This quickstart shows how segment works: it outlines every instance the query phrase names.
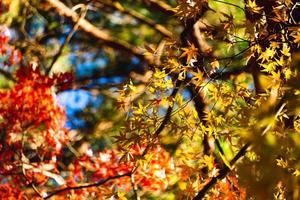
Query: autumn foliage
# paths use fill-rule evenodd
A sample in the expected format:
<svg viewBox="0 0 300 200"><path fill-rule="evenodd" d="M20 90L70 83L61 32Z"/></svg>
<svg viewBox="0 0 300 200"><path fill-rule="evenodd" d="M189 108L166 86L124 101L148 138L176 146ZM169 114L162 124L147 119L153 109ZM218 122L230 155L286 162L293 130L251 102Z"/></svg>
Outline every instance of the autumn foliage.
<svg viewBox="0 0 300 200"><path fill-rule="evenodd" d="M180 0L176 1L140 0L135 6L128 1L110 1L102 0L89 2L48 0L43 3L11 0L0 2L1 25L0 48L0 199L136 199L226 199L230 200L249 199L299 199L300 155L299 69L300 59L300 3L293 0L256 0L234 1ZM59 101L60 93L72 91L76 92L89 91L92 96L102 92L106 99L102 101L103 111L92 106L75 111L75 116L93 122L80 129L68 125L70 112L68 104L64 107ZM122 69L114 70L109 67L82 77L76 73L79 67L61 71L59 66L67 63L63 57L69 53L67 59L87 62L104 54L106 65L121 63ZM99 84L101 78L118 77L123 73L121 84L109 83L105 86ZM30 22L14 15L23 9L25 16L27 12L46 21L42 23L33 17ZM94 44L96 40L102 41L101 53L79 52L80 47L85 51L97 49ZM64 19L73 26L60 27L60 23L49 24L50 19ZM88 11L102 9L105 17L98 22L99 15ZM111 34L97 27L100 24L111 30ZM124 22L124 34L117 33ZM63 38L53 39L61 30ZM162 16L168 16L169 21L163 23ZM133 70L134 65L146 67ZM153 15L148 9L162 14ZM28 31L32 25L34 31Z"/></svg>

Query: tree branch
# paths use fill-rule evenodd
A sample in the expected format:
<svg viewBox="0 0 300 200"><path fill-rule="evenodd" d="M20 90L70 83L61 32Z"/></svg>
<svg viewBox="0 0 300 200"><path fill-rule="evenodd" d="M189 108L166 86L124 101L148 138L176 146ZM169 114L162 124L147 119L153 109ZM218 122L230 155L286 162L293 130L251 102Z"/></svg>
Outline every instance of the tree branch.
<svg viewBox="0 0 300 200"><path fill-rule="evenodd" d="M132 173L130 177L132 189L134 194L134 199L136 200L140 200L140 198L138 194L137 188L134 180L133 174Z"/></svg>
<svg viewBox="0 0 300 200"><path fill-rule="evenodd" d="M49 75L54 65L62 53L64 48L65 48L72 38L74 34L77 30L79 27L79 21L85 17L87 10L86 6L84 6L82 13L74 25L72 29L67 36L63 43L60 47L58 52L54 55L53 60L52 60L50 65L45 73Z"/></svg>
<svg viewBox="0 0 300 200"><path fill-rule="evenodd" d="M142 51L138 48L125 41L119 39L112 36L106 31L98 28L85 19L80 19L79 21L80 16L74 11L58 0L47 0L48 3L54 8L55 8L59 15L69 18L75 23L79 20L78 25L80 29L89 34L96 39L99 40L103 41L106 45L110 46L113 48L127 52L145 61L150 62L152 61L149 58L145 57Z"/></svg>
<svg viewBox="0 0 300 200"><path fill-rule="evenodd" d="M157 23L151 19L139 13L134 10L128 10L123 7L116 5L118 4L102 1L104 0L98 0L98 2L99 2L105 6L122 13L129 15L138 20L148 25L153 28L160 33L166 37L172 37L173 34L167 29L162 25Z"/></svg>
<svg viewBox="0 0 300 200"><path fill-rule="evenodd" d="M207 124L205 119L205 111L204 113L205 108L205 104L202 97L200 95L195 89L193 86L188 86L187 89L188 89L190 93L193 98L193 100L198 117L201 122L206 126ZM209 155L210 151L210 147L208 142L208 138L207 134L204 134L203 143L203 151L205 155Z"/></svg>
<svg viewBox="0 0 300 200"><path fill-rule="evenodd" d="M146 4L148 4L151 8L156 9L168 15L175 15L176 13L171 6L167 4L162 1L158 0L141 0Z"/></svg>
<svg viewBox="0 0 300 200"><path fill-rule="evenodd" d="M169 120L170 120L173 108L173 106L169 106L167 110L166 114L162 122L157 130L156 130L154 134L155 136L159 136L159 135L162 131L166 125ZM180 81L178 81L177 84L172 93L170 96L170 97L175 98L175 97L179 90L179 88L182 82Z"/></svg>
<svg viewBox="0 0 300 200"><path fill-rule="evenodd" d="M127 176L131 177L132 172L129 172L124 174L111 177L108 178L94 183L82 185L70 187L62 188L64 189L57 190L51 193L45 197L44 198L44 199L48 199L58 194L66 191L82 189L86 188L95 187L102 185L111 180L112 180L120 178Z"/></svg>
<svg viewBox="0 0 300 200"><path fill-rule="evenodd" d="M220 169L220 172L218 176L212 178L199 192L193 199L194 200L201 200L210 189L216 184L218 180L222 180L223 178L227 176L227 174L232 170L227 166L225 165L221 171ZM242 157L246 154L247 150L251 144L252 143L248 142L241 148L234 158L230 161L230 165L232 166L233 165Z"/></svg>
<svg viewBox="0 0 300 200"><path fill-rule="evenodd" d="M237 5L232 3L219 0L213 0L216 2L226 4L237 8L243 11L245 11L245 9Z"/></svg>
<svg viewBox="0 0 300 200"><path fill-rule="evenodd" d="M241 67L226 71L222 72L224 71L219 72L219 71L212 73L209 77L209 78L214 79L221 80L225 80L230 78L230 76L237 75L238 75L244 72L250 72L248 71L246 66L242 67Z"/></svg>
<svg viewBox="0 0 300 200"><path fill-rule="evenodd" d="M170 105L168 108L166 113L163 119L163 120L159 126L154 133L154 136L157 136L153 139L159 138L158 137L165 127L169 121L172 115L173 106ZM177 81L176 86L173 90L170 96L170 97L175 98L175 97L179 90L180 86L182 83L182 81ZM150 147L150 145L148 144L142 154L142 156L145 156L147 153Z"/></svg>

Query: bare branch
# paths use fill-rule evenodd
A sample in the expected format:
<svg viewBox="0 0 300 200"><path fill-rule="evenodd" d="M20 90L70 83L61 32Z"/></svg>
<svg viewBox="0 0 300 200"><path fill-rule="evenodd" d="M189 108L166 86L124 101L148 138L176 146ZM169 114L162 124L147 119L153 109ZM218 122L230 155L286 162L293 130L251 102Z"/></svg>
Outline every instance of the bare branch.
<svg viewBox="0 0 300 200"><path fill-rule="evenodd" d="M118 11L125 14L129 15L142 22L148 25L153 28L160 33L166 37L172 37L173 34L166 28L162 25L157 23L151 19L139 13L134 10L127 10L126 8L116 5L118 4L102 1L104 0L98 0L98 2L99 2L105 6Z"/></svg>
<svg viewBox="0 0 300 200"><path fill-rule="evenodd" d="M205 38L206 37L204 33L203 32L208 29L207 28L206 23L205 25L202 21L198 20L194 25L194 34L197 40L198 45L200 49L199 50L205 55L211 55L212 51L212 49L211 45L209 45Z"/></svg>
<svg viewBox="0 0 300 200"><path fill-rule="evenodd" d="M111 177L108 178L94 183L82 185L70 187L62 188L64 189L57 190L51 193L45 197L44 198L44 199L48 199L51 198L51 197L66 191L75 190L77 190L87 188L100 186L111 180L112 180L128 176L130 177L132 173L133 172L129 172L124 174Z"/></svg>
<svg viewBox="0 0 300 200"><path fill-rule="evenodd" d="M219 0L213 0L216 2L226 4L237 8L243 11L245 11L245 9L237 5L232 3Z"/></svg>
<svg viewBox="0 0 300 200"><path fill-rule="evenodd" d="M89 34L96 39L99 40L103 41L106 45L110 46L113 48L127 52L145 61L151 62L150 58L145 57L142 51L138 48L132 45L125 41L119 39L112 36L106 31L98 28L85 19L80 19L79 21L80 16L74 11L58 0L47 0L48 3L62 16L69 18L75 23L79 20L78 24L80 29Z"/></svg>
<svg viewBox="0 0 300 200"><path fill-rule="evenodd" d="M206 106L203 99L194 86L188 86L187 89L188 89L190 93L193 98L194 105L199 119L205 125L207 125L206 120L204 119L206 114L205 113L205 106ZM208 142L208 138L207 134L204 134L203 143L203 151L205 155L209 155L210 151L210 147Z"/></svg>
<svg viewBox="0 0 300 200"><path fill-rule="evenodd" d="M212 79L223 80L229 79L231 76L238 75L244 72L249 72L249 71L246 66L242 67L236 68L229 70L226 71L222 72L224 71L219 72L219 71L213 73L208 77Z"/></svg>
<svg viewBox="0 0 300 200"><path fill-rule="evenodd" d="M140 198L138 194L137 188L135 183L133 174L131 174L130 181L131 179L131 184L133 191L134 195L134 199L136 200L140 200Z"/></svg>
<svg viewBox="0 0 300 200"><path fill-rule="evenodd" d="M72 38L72 37L79 27L79 21L85 17L87 10L86 6L84 6L81 16L80 16L74 25L72 29L67 36L63 43L60 47L58 52L54 55L53 60L52 60L50 65L47 70L46 74L49 74L51 71L54 65L62 53L64 48L65 48Z"/></svg>
<svg viewBox="0 0 300 200"><path fill-rule="evenodd" d="M147 4L152 8L159 10L164 13L168 15L175 15L176 13L172 8L171 6L167 4L162 1L158 0L141 0L146 4Z"/></svg>

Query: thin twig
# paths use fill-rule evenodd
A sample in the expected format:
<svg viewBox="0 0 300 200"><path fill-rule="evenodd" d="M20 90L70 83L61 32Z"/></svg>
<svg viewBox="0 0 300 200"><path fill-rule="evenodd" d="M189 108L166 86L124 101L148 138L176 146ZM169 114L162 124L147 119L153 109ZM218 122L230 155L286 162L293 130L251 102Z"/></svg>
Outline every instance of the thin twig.
<svg viewBox="0 0 300 200"><path fill-rule="evenodd" d="M171 16L176 14L176 13L172 7L168 4L160 0L142 0L144 3L150 5L150 8L155 9L157 9L164 13L168 15L172 15Z"/></svg>
<svg viewBox="0 0 300 200"><path fill-rule="evenodd" d="M94 183L82 185L70 187L62 188L64 189L57 190L51 193L45 197L43 198L45 199L49 199L49 198L58 194L66 191L82 189L87 188L100 186L111 180L112 180L128 176L131 176L132 172L129 172L124 174L111 177L108 178Z"/></svg>
<svg viewBox="0 0 300 200"><path fill-rule="evenodd" d="M159 127L155 132L154 134L155 136L159 136L159 135L162 131L169 120L170 119L173 108L173 106L169 106L165 116L164 119ZM170 96L171 98L175 98L175 97L179 90L180 86L183 83L180 81L178 81L177 84L172 93Z"/></svg>
<svg viewBox="0 0 300 200"><path fill-rule="evenodd" d="M101 29L100 29L92 24L87 20L86 19L82 19L78 21L79 25L79 28L83 31L89 34L96 39L101 41L105 43L107 45L113 48L123 51L125 51L139 58L144 61L151 63L151 59L146 58L141 49L125 41L118 38L112 36L108 31ZM47 1L52 7L56 9L57 13L61 16L62 16L66 17L70 19L75 23L76 23L79 17L78 14L68 7L65 4L58 0L47 0Z"/></svg>
<svg viewBox="0 0 300 200"><path fill-rule="evenodd" d="M234 4L227 2L219 0L213 0L216 2L225 4L233 6L242 10L243 11L245 11L245 9L235 4Z"/></svg>
<svg viewBox="0 0 300 200"><path fill-rule="evenodd" d="M163 130L169 121L172 115L173 105L171 107L171 104L168 108L166 113L160 125L156 130L153 135L155 136L154 140L158 138L160 134ZM182 81L177 81L176 86L173 90L170 96L170 98L175 98L176 94L178 93L180 86L182 83ZM150 145L148 144L142 154L142 156L145 156L150 148Z"/></svg>
<svg viewBox="0 0 300 200"><path fill-rule="evenodd" d="M231 56L217 58L216 60L220 61L223 60L227 60L232 59L236 57L241 55L247 51L253 46L257 44L255 43L251 44L253 45L249 45L249 46L238 53Z"/></svg>
<svg viewBox="0 0 300 200"><path fill-rule="evenodd" d="M283 103L276 113L274 119L275 117L275 121L281 113L284 108L286 105L286 103ZM268 125L264 130L261 135L264 136L272 127L272 123L269 123Z"/></svg>
<svg viewBox="0 0 300 200"><path fill-rule="evenodd" d="M22 164L22 174L26 181L29 182L30 187L32 188L39 197L43 197L40 191L37 189L32 180L30 180L27 178L24 166L24 164Z"/></svg>
<svg viewBox="0 0 300 200"><path fill-rule="evenodd" d="M134 179L134 174L131 174L130 179L132 188L134 195L134 199L136 200L140 200L140 197L138 195L137 189Z"/></svg>
<svg viewBox="0 0 300 200"><path fill-rule="evenodd" d="M131 16L139 21L148 25L163 35L167 37L172 37L172 32L167 29L167 28L151 19L134 10L130 10L118 5L118 4L105 1L101 0L98 0L99 3L105 6L117 11Z"/></svg>
<svg viewBox="0 0 300 200"><path fill-rule="evenodd" d="M212 178L198 193L193 199L194 200L201 200L210 189L216 184L218 180L222 180L231 170L226 164L224 167L217 176ZM247 150L251 144L252 143L248 142L241 148L234 158L230 161L230 165L232 166L233 165L242 157L246 154Z"/></svg>
<svg viewBox="0 0 300 200"><path fill-rule="evenodd" d="M74 25L72 29L68 34L62 45L60 46L59 50L55 55L52 60L51 63L46 72L46 74L49 74L51 71L54 65L58 59L61 55L64 49L70 41L72 38L74 34L78 29L79 28L79 24L80 20L84 18L87 12L87 6L84 6L83 10L80 16L77 20L77 21Z"/></svg>

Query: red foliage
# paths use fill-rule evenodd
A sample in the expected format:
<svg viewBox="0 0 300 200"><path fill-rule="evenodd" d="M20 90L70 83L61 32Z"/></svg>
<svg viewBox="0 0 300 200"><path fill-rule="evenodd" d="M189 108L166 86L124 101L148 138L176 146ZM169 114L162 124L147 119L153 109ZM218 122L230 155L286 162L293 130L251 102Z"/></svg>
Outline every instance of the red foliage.
<svg viewBox="0 0 300 200"><path fill-rule="evenodd" d="M6 54L7 52L7 44L9 39L8 37L4 35L0 35L0 54L1 56Z"/></svg>
<svg viewBox="0 0 300 200"><path fill-rule="evenodd" d="M238 181L236 177L232 176L229 176L225 178L217 183L214 190L216 191L212 193L211 194L210 199L223 200L235 200L246 199L246 192L245 188L243 188L239 187Z"/></svg>
<svg viewBox="0 0 300 200"><path fill-rule="evenodd" d="M95 154L89 149L88 153L74 161L74 164L70 166L69 177L65 182L58 172L56 160L61 153L62 146L68 141L67 131L64 127L66 119L65 112L58 104L55 97L55 90L54 86L58 86L62 89L73 80L71 73L57 74L50 77L41 73L39 68L30 65L26 67L20 67L16 72L16 83L12 89L0 91L0 128L2 131L0 137L0 181L10 183L0 185L0 197L8 199L14 199L23 198L23 192L19 188L33 184L37 186L43 185L47 182L49 177L55 180L62 187L71 186L75 186L82 182L98 181L119 175L125 174L133 170L135 166L135 161L126 162L121 160L120 153L118 150L106 150ZM122 177L106 183L105 185L110 187L92 188L71 192L80 199L84 197L86 191L97 196L111 192L110 186L121 188L125 191L131 190L132 182L140 187L146 188L154 190L166 188L168 184L169 173L175 173L172 167L172 162L169 154L159 146L152 150L153 156L136 169L132 177ZM8 67L20 62L21 58L20 52L8 45L8 37L0 36L0 54L9 58L5 63ZM136 146L131 149L130 154L133 157L140 157L146 147L139 148Z"/></svg>
<svg viewBox="0 0 300 200"><path fill-rule="evenodd" d="M23 192L18 188L14 187L10 184L4 184L0 185L0 199L13 200L21 200L25 199L25 197L24 192Z"/></svg>
<svg viewBox="0 0 300 200"><path fill-rule="evenodd" d="M9 37L4 35L0 35L0 56L4 56L8 57L4 60L3 64L8 67L12 66L13 65L19 64L22 58L21 52L10 45L8 44L9 38ZM1 8L1 4L0 6ZM1 10L0 12L1 14Z"/></svg>
<svg viewBox="0 0 300 200"><path fill-rule="evenodd" d="M174 176L176 173L173 166L172 160L168 152L158 146L153 149L153 157L146 162L139 166L132 176L132 179L128 176L112 180L104 184L104 186L98 189L98 194L106 193L112 193L110 186L113 186L126 192L132 190L131 180L141 188L145 188L149 190L159 190L164 189L168 186L168 182L171 176ZM69 170L70 176L67 186L73 186L80 185L80 182L87 180L92 180L95 182L119 175L126 174L134 169L134 161L127 162L122 160L121 159L119 150L105 150L96 154L92 153L91 149L87 149L87 154L76 160L73 165L71 165ZM131 152L133 156L140 156L143 148L134 147ZM85 195L83 191L78 191L78 195ZM84 189L85 192L90 189Z"/></svg>
<svg viewBox="0 0 300 200"><path fill-rule="evenodd" d="M41 74L38 68L29 67L21 67L16 73L17 82L11 90L0 91L0 127L2 131L0 138L1 142L0 151L0 174L5 175L13 175L13 181L18 180L15 184L22 185L27 184L32 181L36 184L42 184L46 182L49 176L55 179L56 167L56 157L60 155L63 144L68 141L67 131L64 127L66 119L65 112L58 104L56 100L53 86L60 81L55 77L51 78ZM0 178L0 180L7 179L7 177Z"/></svg>

